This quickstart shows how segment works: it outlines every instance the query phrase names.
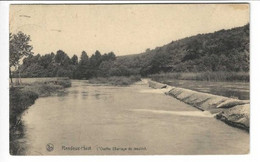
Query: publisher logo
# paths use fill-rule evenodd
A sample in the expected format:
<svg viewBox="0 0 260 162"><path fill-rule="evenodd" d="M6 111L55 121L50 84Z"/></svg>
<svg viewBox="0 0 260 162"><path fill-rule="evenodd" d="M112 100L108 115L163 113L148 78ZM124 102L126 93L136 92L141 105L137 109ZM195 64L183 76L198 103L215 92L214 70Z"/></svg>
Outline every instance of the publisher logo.
<svg viewBox="0 0 260 162"><path fill-rule="evenodd" d="M48 143L46 146L46 150L50 152L54 150L54 145L52 143Z"/></svg>

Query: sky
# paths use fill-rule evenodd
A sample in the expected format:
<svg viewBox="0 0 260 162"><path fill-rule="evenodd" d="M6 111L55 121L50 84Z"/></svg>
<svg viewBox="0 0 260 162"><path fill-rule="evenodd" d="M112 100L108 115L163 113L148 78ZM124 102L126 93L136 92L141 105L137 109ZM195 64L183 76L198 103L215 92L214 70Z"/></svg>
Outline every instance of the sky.
<svg viewBox="0 0 260 162"><path fill-rule="evenodd" d="M143 52L148 48L152 49L169 43L172 41L201 33L208 33L223 29L229 29L234 27L243 26L249 22L249 4L145 4L130 4L125 5L11 5L9 18L10 32L15 33L21 31L29 35L32 41L30 43L33 47L34 54L46 54L52 52L56 53L57 50L64 50L70 57L74 54L79 56L84 49L90 57L97 49L102 53L107 53L112 51L118 56L122 55L135 54Z"/></svg>

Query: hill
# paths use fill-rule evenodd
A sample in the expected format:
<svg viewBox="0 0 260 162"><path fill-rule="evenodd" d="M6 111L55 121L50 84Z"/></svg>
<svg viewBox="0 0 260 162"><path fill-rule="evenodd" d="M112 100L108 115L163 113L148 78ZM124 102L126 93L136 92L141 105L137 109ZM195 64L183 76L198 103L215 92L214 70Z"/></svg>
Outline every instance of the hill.
<svg viewBox="0 0 260 162"><path fill-rule="evenodd" d="M140 54L124 56L117 57L115 65L124 65L133 73L140 73L143 75L152 74L162 72L192 72L215 71L236 71L234 72L242 71L249 72L249 23L248 25L227 30L222 30L212 33L204 34L200 34L175 41L174 41L161 47L158 47L152 50L148 50L145 52Z"/></svg>
<svg viewBox="0 0 260 162"><path fill-rule="evenodd" d="M144 53L117 57L113 52L102 54L97 50L96 52L89 57L85 51L83 51L79 59L76 54L70 58L63 50L58 50L57 52L43 55L30 55L23 60L23 63L14 74L14 76L29 77L67 77L79 79L89 79L95 77L123 76L138 75L145 76L162 72L216 72L249 72L249 23L248 25L227 30L222 30L212 33L204 34L200 34L171 42L161 47L158 47L152 50L148 49Z"/></svg>

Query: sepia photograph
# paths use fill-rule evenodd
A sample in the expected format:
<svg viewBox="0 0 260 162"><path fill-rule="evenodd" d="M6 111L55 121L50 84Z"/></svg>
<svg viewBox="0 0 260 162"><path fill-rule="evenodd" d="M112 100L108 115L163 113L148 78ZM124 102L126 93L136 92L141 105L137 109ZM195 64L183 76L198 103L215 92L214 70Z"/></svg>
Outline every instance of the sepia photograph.
<svg viewBox="0 0 260 162"><path fill-rule="evenodd" d="M242 155L250 153L250 3L187 3L179 4L175 3L159 4L154 3L134 4L97 4L9 4L9 151L10 155L158 155Z"/></svg>

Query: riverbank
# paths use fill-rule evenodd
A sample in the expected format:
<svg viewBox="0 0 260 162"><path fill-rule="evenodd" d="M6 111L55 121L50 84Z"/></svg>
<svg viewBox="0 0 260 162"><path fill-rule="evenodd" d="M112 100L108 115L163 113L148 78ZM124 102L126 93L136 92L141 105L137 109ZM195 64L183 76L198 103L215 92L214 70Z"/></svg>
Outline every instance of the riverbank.
<svg viewBox="0 0 260 162"><path fill-rule="evenodd" d="M173 73L165 73L149 75L149 79L150 77L152 80L164 83L168 82L172 80L186 80L205 81L216 81L227 82L236 81L245 82L249 82L250 78L249 72L231 72L220 71L216 72L205 72L189 73L191 72L183 73L177 73L179 72Z"/></svg>
<svg viewBox="0 0 260 162"><path fill-rule="evenodd" d="M127 77L123 76L114 76L112 77L101 77L93 78L89 80L89 83L94 84L106 84L116 86L127 86L132 84L136 82L141 80L141 77L139 76L131 76Z"/></svg>
<svg viewBox="0 0 260 162"><path fill-rule="evenodd" d="M158 89L166 88L166 90L165 94L169 95L183 102L193 106L203 111L208 111L213 114L214 114L215 118L225 122L226 123L232 126L245 130L249 132L250 124L250 101L248 100L242 100L234 99L226 97L199 92L187 89L174 87L164 84L149 80L148 82L150 87Z"/></svg>
<svg viewBox="0 0 260 162"><path fill-rule="evenodd" d="M9 94L10 98L9 114L9 120L10 124L9 124L10 146L10 154L13 155L18 155L23 153L24 149L24 148L20 147L17 141L21 137L23 136L23 125L21 121L21 116L24 111L35 102L36 99L40 97L44 97L56 94L60 92L64 92L64 89L71 86L71 83L69 79L61 79L53 78L53 79L38 81L30 83L24 83L20 85L15 85L11 87L10 88Z"/></svg>

